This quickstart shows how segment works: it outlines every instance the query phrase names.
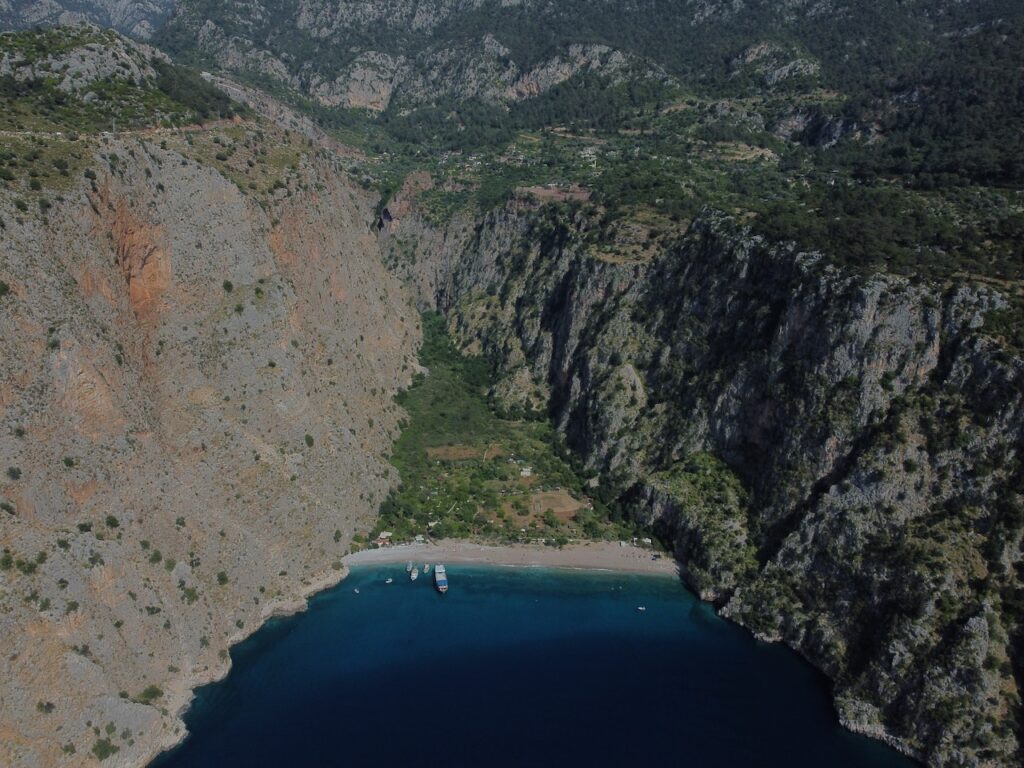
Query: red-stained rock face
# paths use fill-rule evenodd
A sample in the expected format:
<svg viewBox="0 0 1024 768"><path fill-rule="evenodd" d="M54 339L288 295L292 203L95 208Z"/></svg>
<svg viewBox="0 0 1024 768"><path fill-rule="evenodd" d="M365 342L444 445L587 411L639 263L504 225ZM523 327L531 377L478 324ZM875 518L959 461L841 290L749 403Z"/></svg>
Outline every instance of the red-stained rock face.
<svg viewBox="0 0 1024 768"><path fill-rule="evenodd" d="M373 204L302 140L291 140L268 124L234 123L183 133L78 140L97 178L77 180L43 220L31 216L0 229L0 275L9 288L0 311L0 526L0 546L23 566L0 571L0 766L59 765L66 743L87 756L96 738L86 720L132 731L131 744L117 736L118 757L136 765L181 736L179 714L195 685L226 672L226 649L274 613L301 607L303 596L340 578L337 564L356 531L366 531L395 478L386 465L400 413L391 398L414 369L419 320L400 284L382 265L377 240L368 233ZM258 194L229 180L230 169L211 161L218 143L245 136L233 160L247 169L245 151L266 180ZM130 700L150 684L164 692L152 705ZM284 159L272 166L251 147L256 142ZM39 701L60 702L50 713L36 709ZM12 206L9 191L0 188L0 205Z"/></svg>
<svg viewBox="0 0 1024 768"><path fill-rule="evenodd" d="M159 311L160 297L170 284L171 276L170 256L162 242L164 238L163 227L148 224L140 219L130 210L125 199L117 201L115 212L109 224L116 243L117 259L127 284L132 307L138 317L142 318Z"/></svg>

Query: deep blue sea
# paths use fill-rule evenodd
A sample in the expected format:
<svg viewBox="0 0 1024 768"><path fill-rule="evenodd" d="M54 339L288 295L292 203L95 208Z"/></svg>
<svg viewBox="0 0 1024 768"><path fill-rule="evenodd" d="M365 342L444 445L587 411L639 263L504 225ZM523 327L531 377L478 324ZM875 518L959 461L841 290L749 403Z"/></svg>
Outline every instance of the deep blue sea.
<svg viewBox="0 0 1024 768"><path fill-rule="evenodd" d="M782 647L758 643L741 629L720 619L672 578L497 567L451 567L449 594L436 594L429 576L410 583L402 566L358 568L336 588L314 598L307 613L273 621L233 651L234 668L224 681L201 689L186 718L191 734L180 748L156 761L160 768L295 766L412 766L430 768L473 766L608 766L739 767L743 766L911 768L914 764L881 744L841 730L829 701L827 681L793 653Z"/></svg>

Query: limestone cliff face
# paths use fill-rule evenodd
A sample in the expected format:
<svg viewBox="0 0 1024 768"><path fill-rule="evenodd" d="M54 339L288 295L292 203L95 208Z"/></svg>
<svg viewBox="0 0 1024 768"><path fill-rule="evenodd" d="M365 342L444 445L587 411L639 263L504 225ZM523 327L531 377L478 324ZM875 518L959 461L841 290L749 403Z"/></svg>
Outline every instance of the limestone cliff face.
<svg viewBox="0 0 1024 768"><path fill-rule="evenodd" d="M441 0L426 3L392 0L373 3L306 0L300 3L263 2L247 4L244 9L219 8L211 19L208 7L192 2L179 3L170 26L175 46L187 37L189 45L227 71L255 74L281 82L327 107L347 107L382 112L391 107L407 108L447 101L477 100L502 107L536 96L579 75L599 76L612 85L633 79L653 79L667 83L671 79L662 68L640 56L597 43L574 43L561 50L543 51L524 61L502 39L509 30L471 24L476 13L507 11L518 4L524 14L557 15L557 8L541 2L495 3L490 0ZM280 29L290 29L295 40L305 40L301 51L281 47ZM469 23L472 31L450 33Z"/></svg>
<svg viewBox="0 0 1024 768"><path fill-rule="evenodd" d="M36 25L74 24L84 22L112 28L138 38L148 39L173 10L175 0L1 0L0 5L0 26L6 29L29 27Z"/></svg>
<svg viewBox="0 0 1024 768"><path fill-rule="evenodd" d="M98 741L118 750L103 765L138 765L182 735L181 713L193 686L225 674L228 647L276 612L297 609L305 595L340 578L340 561L355 530L368 526L394 479L387 462L399 415L390 397L407 378L418 335L417 319L398 282L385 271L369 228L371 203L334 171L332 160L310 149L273 195L246 193L215 169L161 146L162 137L140 134L95 145L91 181L81 175L44 216L31 211L12 217L11 194L1 191L0 276L7 290L0 301L0 610L0 765L11 766L88 765Z"/></svg>
<svg viewBox="0 0 1024 768"><path fill-rule="evenodd" d="M325 69L320 61L308 62L297 68L289 59L248 40L230 36L208 19L196 32L201 48L227 71L252 72L281 81L328 107L347 107L382 112L394 103L406 107L430 104L446 99L455 100L476 99L496 105L506 105L537 96L581 74L601 76L613 85L632 77L656 78L667 83L669 78L661 69L641 59L603 45L571 45L566 51L525 68L517 65L497 38L489 34L460 45L437 45L410 57L376 50L361 51L353 60L335 69Z"/></svg>
<svg viewBox="0 0 1024 768"><path fill-rule="evenodd" d="M924 285L888 275L850 275L820 257L764 242L723 216L708 211L648 262L619 264L596 259L587 250L597 224L583 213L519 201L439 237L410 214L384 231L385 244L427 301L443 309L465 347L486 353L503 377L495 392L510 404L546 408L588 466L603 472L623 502L674 542L688 580L701 595L766 640L782 640L798 649L833 678L839 716L848 727L882 738L934 765L1010 765L1018 758L1022 572L1024 405L1024 361L981 332L986 312L1001 305L1000 295L985 287ZM415 260L400 255L415 246Z"/></svg>

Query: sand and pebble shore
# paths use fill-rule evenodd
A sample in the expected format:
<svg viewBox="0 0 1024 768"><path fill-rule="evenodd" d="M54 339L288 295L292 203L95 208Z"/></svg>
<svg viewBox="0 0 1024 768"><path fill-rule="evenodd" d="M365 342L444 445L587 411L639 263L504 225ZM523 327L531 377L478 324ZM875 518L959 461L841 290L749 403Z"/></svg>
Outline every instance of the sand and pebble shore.
<svg viewBox="0 0 1024 768"><path fill-rule="evenodd" d="M654 553L648 549L627 544L623 546L616 542L593 542L569 545L559 548L540 545L508 545L494 546L458 540L435 543L407 544L366 550L346 556L342 561L347 567L401 562L492 565L531 567L542 567L613 571L652 574L677 575L677 563L669 556L663 554L657 559L653 559Z"/></svg>

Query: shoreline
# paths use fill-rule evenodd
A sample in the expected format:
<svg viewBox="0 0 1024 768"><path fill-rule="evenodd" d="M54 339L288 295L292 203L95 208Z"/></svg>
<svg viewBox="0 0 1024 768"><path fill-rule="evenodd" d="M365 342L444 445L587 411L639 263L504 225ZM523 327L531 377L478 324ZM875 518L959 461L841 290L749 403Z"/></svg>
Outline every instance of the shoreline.
<svg viewBox="0 0 1024 768"><path fill-rule="evenodd" d="M345 556L342 561L346 567L407 562L505 566L518 567L537 567L618 572L679 577L679 570L675 559L662 553L659 559L652 559L653 551L629 544L623 546L616 542L593 542L569 545L559 548L533 544L517 545L486 545L460 539L437 543L407 544L365 550Z"/></svg>
<svg viewBox="0 0 1024 768"><path fill-rule="evenodd" d="M447 540L440 543L406 544L376 549L369 549L343 556L341 570L329 570L311 577L295 595L267 605L261 615L260 622L233 635L228 641L229 649L256 633L272 618L289 616L306 612L311 598L339 586L349 575L351 566L394 564L412 561L505 567L536 567L679 577L678 566L674 558L663 553L658 560L651 560L652 551L628 544L620 546L618 542L595 542L567 545L561 549L534 544L492 546L464 540ZM222 681L230 672L233 664L229 654L223 666L190 676L185 683L182 699L173 709L179 720L192 705L198 688ZM181 745L189 735L188 728L182 728L178 734L164 734L164 739L156 739L141 765L148 766Z"/></svg>
<svg viewBox="0 0 1024 768"><path fill-rule="evenodd" d="M352 567L420 562L519 568L550 568L562 570L605 572L681 578L679 564L673 556L625 543L602 541L567 545L561 549L537 544L491 545L465 540L446 540L441 543L414 543L364 550L342 557L342 568L321 572L304 583L301 593L267 606L258 624L230 638L229 649L261 630L270 619L304 613L309 608L311 598L340 586L350 576ZM921 761L921 755L904 741L881 728L872 728L848 721L837 710L833 700L832 709L840 727L849 732L875 740L914 760ZM225 666L192 677L187 684L187 699L176 708L179 719L194 704L197 688L222 681L231 671L234 662L229 653ZM142 764L147 767L180 747L191 734L186 727L179 732L155 743ZM741 628L762 642L771 643L780 642L795 651L810 667L823 671L799 649L781 640L762 639L744 625L716 612L719 617ZM651 559L654 554L661 555L657 560Z"/></svg>
<svg viewBox="0 0 1024 768"><path fill-rule="evenodd" d="M183 687L175 698L179 700L172 710L182 726L178 732L165 732L162 738L155 739L147 749L141 766L147 768L182 745L191 733L184 724L184 714L194 705L197 689L225 680L234 666L230 650L261 630L271 619L288 617L303 613L309 609L310 600L317 595L337 587L350 574L347 566L340 569L330 569L313 575L300 582L301 589L291 596L278 599L266 605L261 613L259 622L232 635L227 642L228 654L219 667L189 675L185 678Z"/></svg>

